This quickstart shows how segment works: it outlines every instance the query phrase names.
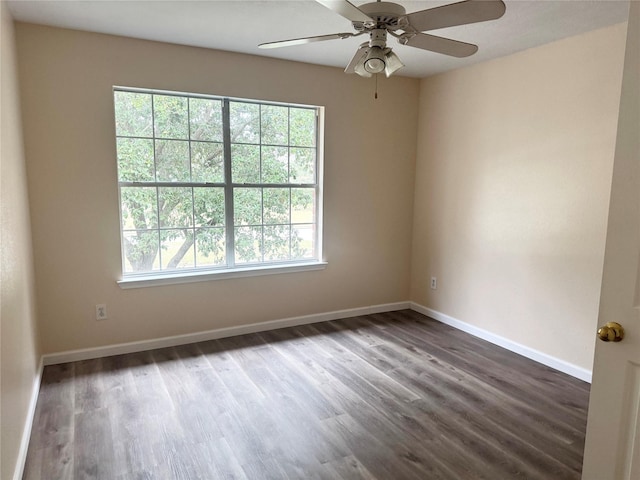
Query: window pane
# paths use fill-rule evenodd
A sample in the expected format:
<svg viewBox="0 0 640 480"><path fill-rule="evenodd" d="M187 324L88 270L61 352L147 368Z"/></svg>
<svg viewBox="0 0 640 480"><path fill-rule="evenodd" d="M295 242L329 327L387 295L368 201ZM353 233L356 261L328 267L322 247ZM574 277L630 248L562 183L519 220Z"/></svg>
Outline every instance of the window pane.
<svg viewBox="0 0 640 480"><path fill-rule="evenodd" d="M199 227L204 226L209 227L224 226L225 200L223 188L201 187L197 187L193 189L194 203L194 214L195 226Z"/></svg>
<svg viewBox="0 0 640 480"><path fill-rule="evenodd" d="M152 112L151 94L114 91L114 101L116 125L116 136L124 136L153 137Z"/></svg>
<svg viewBox="0 0 640 480"><path fill-rule="evenodd" d="M151 182L155 181L153 150L153 139L117 138L117 145L118 167L118 179L122 182Z"/></svg>
<svg viewBox="0 0 640 480"><path fill-rule="evenodd" d="M139 272L145 272L159 269L159 258L158 254L159 244L159 235L157 230L152 230L148 231L131 231L123 233L124 265L124 269L126 273Z"/></svg>
<svg viewBox="0 0 640 480"><path fill-rule="evenodd" d="M187 98L175 96L153 95L154 131L155 137L177 139L187 139L189 134Z"/></svg>
<svg viewBox="0 0 640 480"><path fill-rule="evenodd" d="M197 142L191 142L191 173L193 182L214 183L224 183L223 144L219 143Z"/></svg>
<svg viewBox="0 0 640 480"><path fill-rule="evenodd" d="M291 206L292 210L291 215L291 223L315 223L315 213L316 209L315 202L315 189L311 188L291 188Z"/></svg>
<svg viewBox="0 0 640 480"><path fill-rule="evenodd" d="M232 171L232 179L233 183L259 183L260 175L260 147L249 145L231 145Z"/></svg>
<svg viewBox="0 0 640 480"><path fill-rule="evenodd" d="M310 109L292 108L290 110L290 144L293 146L299 146L314 147L316 140L316 114L315 110Z"/></svg>
<svg viewBox="0 0 640 480"><path fill-rule="evenodd" d="M267 146L262 148L262 183L288 183L288 147L271 147Z"/></svg>
<svg viewBox="0 0 640 480"><path fill-rule="evenodd" d="M222 102L219 100L215 100L195 98L189 98L189 105L190 127L190 138L193 140L202 140L219 142L223 142L222 134L223 130L222 109Z"/></svg>
<svg viewBox="0 0 640 480"><path fill-rule="evenodd" d="M194 245L194 234L192 229L177 229L175 230L164 230L160 232L161 240L161 269L192 268L195 266Z"/></svg>
<svg viewBox="0 0 640 480"><path fill-rule="evenodd" d="M193 223L193 214L192 189L187 187L159 187L158 201L160 210L160 228L176 228L191 227Z"/></svg>
<svg viewBox="0 0 640 480"><path fill-rule="evenodd" d="M287 145L289 136L288 127L288 107L268 105L262 105L261 110L261 143L273 145Z"/></svg>
<svg viewBox="0 0 640 480"><path fill-rule="evenodd" d="M234 188L234 225L258 225L262 224L262 193L260 188Z"/></svg>
<svg viewBox="0 0 640 480"><path fill-rule="evenodd" d="M196 266L209 266L226 265L225 239L225 232L224 228L201 228L196 231Z"/></svg>
<svg viewBox="0 0 640 480"><path fill-rule="evenodd" d="M259 113L260 109L258 104L235 102L230 102L230 130L232 143L251 143L258 144L260 139L260 117Z"/></svg>
<svg viewBox="0 0 640 480"><path fill-rule="evenodd" d="M290 222L290 192L288 188L263 188L263 220L265 224L282 224Z"/></svg>
<svg viewBox="0 0 640 480"><path fill-rule="evenodd" d="M264 261L288 260L290 257L290 225L277 225L275 226L264 226Z"/></svg>
<svg viewBox="0 0 640 480"><path fill-rule="evenodd" d="M290 148L290 183L301 183L310 184L315 182L315 150L308 148Z"/></svg>
<svg viewBox="0 0 640 480"><path fill-rule="evenodd" d="M162 140L156 140L155 145L157 182L188 182L190 178L189 153L189 143L186 141Z"/></svg>
<svg viewBox="0 0 640 480"><path fill-rule="evenodd" d="M144 230L157 228L158 224L157 207L157 192L155 187L121 187L121 204L122 226L123 230Z"/></svg>
<svg viewBox="0 0 640 480"><path fill-rule="evenodd" d="M311 259L315 258L315 225L291 225L291 243L292 259Z"/></svg>
<svg viewBox="0 0 640 480"><path fill-rule="evenodd" d="M262 261L262 227L237 227L235 230L235 259L236 263L253 263Z"/></svg>
<svg viewBox="0 0 640 480"><path fill-rule="evenodd" d="M274 263L317 258L318 196L316 147L318 117L316 108L266 104L256 101L162 92L133 91L114 91L118 178L120 190L124 272L128 273L189 268L225 268L228 263L245 266L265 262ZM233 232L234 244L227 245L227 236Z"/></svg>

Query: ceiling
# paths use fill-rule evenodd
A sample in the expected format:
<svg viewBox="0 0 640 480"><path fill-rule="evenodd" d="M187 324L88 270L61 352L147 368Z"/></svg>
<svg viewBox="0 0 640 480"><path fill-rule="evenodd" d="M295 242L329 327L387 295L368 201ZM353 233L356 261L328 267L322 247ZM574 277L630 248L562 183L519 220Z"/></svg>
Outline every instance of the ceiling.
<svg viewBox="0 0 640 480"><path fill-rule="evenodd" d="M310 36L353 31L349 21L313 0L216 0L202 1L180 0L8 0L7 4L14 18L19 21L223 50L345 68L364 37L328 41L277 49L263 50L256 48L259 43ZM628 2L620 0L585 1L581 0L506 0L506 14L498 20L432 31L430 33L479 45L479 53L464 59L454 58L401 45L390 37L389 44L406 66L395 75L423 77L484 61L627 20ZM411 1L397 0L408 13L453 2L430 0ZM356 6L368 2L360 0L351 0Z"/></svg>

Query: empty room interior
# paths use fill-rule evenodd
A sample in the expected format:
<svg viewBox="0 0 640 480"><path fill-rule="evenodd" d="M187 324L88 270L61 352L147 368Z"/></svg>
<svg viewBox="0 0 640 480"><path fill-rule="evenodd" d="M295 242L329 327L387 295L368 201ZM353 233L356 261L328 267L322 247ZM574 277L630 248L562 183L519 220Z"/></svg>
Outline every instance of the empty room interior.
<svg viewBox="0 0 640 480"><path fill-rule="evenodd" d="M349 2L340 1L84 2L1 1L1 44L1 479L513 479L621 479L635 476L608 476L598 459L599 416L589 404L597 348L620 348L597 340L601 306L611 202L623 128L638 106L637 71L638 6L631 2L527 2L487 2L475 0L458 4L469 25L430 31L426 26L445 1ZM282 48L257 48L258 44L338 32L347 33ZM422 32L458 40L459 58L430 50L453 48ZM634 458L627 472L640 472L640 452ZM638 335L626 324L628 342ZM398 57L406 67L392 70Z"/></svg>

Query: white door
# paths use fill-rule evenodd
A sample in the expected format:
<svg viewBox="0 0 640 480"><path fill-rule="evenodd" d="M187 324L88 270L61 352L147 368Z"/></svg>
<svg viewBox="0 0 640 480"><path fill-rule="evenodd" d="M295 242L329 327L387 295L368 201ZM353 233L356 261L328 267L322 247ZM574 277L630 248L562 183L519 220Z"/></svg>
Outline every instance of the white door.
<svg viewBox="0 0 640 480"><path fill-rule="evenodd" d="M599 323L616 322L622 325L625 331L624 339L620 343L597 341L589 409L583 476L583 480L640 480L640 2L632 0L630 9L612 188L599 316Z"/></svg>

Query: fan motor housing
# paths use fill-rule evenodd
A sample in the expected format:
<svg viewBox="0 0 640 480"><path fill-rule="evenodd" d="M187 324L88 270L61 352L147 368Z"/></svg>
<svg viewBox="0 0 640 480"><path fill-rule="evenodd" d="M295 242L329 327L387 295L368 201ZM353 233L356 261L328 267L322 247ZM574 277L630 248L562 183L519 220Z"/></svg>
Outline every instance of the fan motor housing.
<svg viewBox="0 0 640 480"><path fill-rule="evenodd" d="M372 28L387 28L393 30L399 28L399 19L407 14L404 7L395 3L389 2L373 2L361 5L358 8L363 12L373 19L377 23L374 25L369 25L365 22L352 22L354 27L358 32Z"/></svg>
<svg viewBox="0 0 640 480"><path fill-rule="evenodd" d="M383 48L386 46L387 32L385 29L374 29L370 31L370 36L369 47L378 47Z"/></svg>

